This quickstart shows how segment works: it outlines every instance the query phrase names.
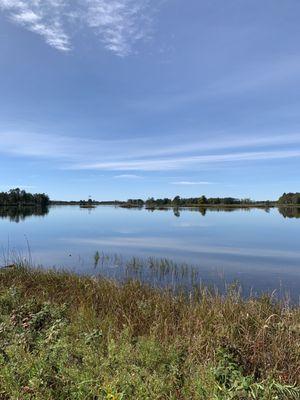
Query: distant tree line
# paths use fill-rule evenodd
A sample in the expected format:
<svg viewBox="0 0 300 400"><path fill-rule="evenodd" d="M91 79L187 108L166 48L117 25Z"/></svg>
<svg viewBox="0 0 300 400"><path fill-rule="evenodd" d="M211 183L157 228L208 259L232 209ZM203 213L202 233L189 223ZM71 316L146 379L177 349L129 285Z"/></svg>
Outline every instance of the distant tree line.
<svg viewBox="0 0 300 400"><path fill-rule="evenodd" d="M80 200L79 203L80 205L84 205L91 206L95 204L95 202L90 198L87 200Z"/></svg>
<svg viewBox="0 0 300 400"><path fill-rule="evenodd" d="M278 203L281 204L287 204L296 205L300 205L300 193L296 192L298 193L285 193L279 198Z"/></svg>
<svg viewBox="0 0 300 400"><path fill-rule="evenodd" d="M38 193L32 194L18 188L11 190L7 192L0 192L0 206L36 206L45 207L49 205L50 201L49 196L43 193Z"/></svg>
<svg viewBox="0 0 300 400"><path fill-rule="evenodd" d="M139 207L146 206L147 208L162 207L183 207L194 206L225 205L250 205L263 204L269 206L271 202L267 201L262 202L252 201L250 198L240 199L232 197L224 197L208 198L203 195L199 197L187 198L181 198L180 196L176 196L172 199L168 198L156 199L152 197L145 201L141 199L128 199L126 205L130 207Z"/></svg>
<svg viewBox="0 0 300 400"><path fill-rule="evenodd" d="M144 200L140 199L128 199L126 203L130 206L137 207L143 207L145 203Z"/></svg>
<svg viewBox="0 0 300 400"><path fill-rule="evenodd" d="M299 191L294 193L284 193L277 201L255 201L248 198L220 197L207 197L204 195L198 197L182 198L180 196L176 196L172 199L168 198L159 198L155 199L154 197L149 198L145 201L141 199L128 199L123 206L134 207L158 208L171 207L192 207L197 206L201 207L213 205L228 206L232 205L251 206L251 205L256 206L271 207L277 205L300 205L300 195Z"/></svg>
<svg viewBox="0 0 300 400"><path fill-rule="evenodd" d="M177 207L192 206L218 205L228 205L247 204L251 204L251 199L239 199L231 197L219 198L221 197L213 198L208 198L203 195L199 197L187 198L181 198L180 196L176 196L172 199L165 198L163 199L156 199L152 198L148 199L145 203L147 207L156 206L164 206L168 205Z"/></svg>

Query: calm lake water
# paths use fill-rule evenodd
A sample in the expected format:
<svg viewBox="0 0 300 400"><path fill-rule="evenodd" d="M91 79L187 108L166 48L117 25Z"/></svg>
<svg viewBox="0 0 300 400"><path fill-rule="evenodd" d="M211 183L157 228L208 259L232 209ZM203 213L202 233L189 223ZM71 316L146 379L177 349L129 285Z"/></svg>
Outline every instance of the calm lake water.
<svg viewBox="0 0 300 400"><path fill-rule="evenodd" d="M279 294L288 291L294 299L298 299L300 291L300 220L296 211L272 209L268 210L255 209L249 210L218 211L214 210L161 210L129 209L106 206L100 206L94 209L83 209L76 206L50 207L46 215L32 215L28 210L20 215L11 210L0 210L0 241L3 254L13 253L29 259L28 242L33 263L45 266L70 269L79 273L96 274L100 273L118 278L124 277L124 260L133 256L143 258L154 257L171 259L175 262L193 265L197 280L220 286L226 282L239 281L245 293L252 289L257 293L261 290L277 290ZM95 252L109 254L120 254L123 258L107 259L100 258L100 262L95 266ZM145 279L151 279L148 271L143 271ZM164 276L165 284L171 279L169 274ZM183 271L178 279L181 278L186 279Z"/></svg>

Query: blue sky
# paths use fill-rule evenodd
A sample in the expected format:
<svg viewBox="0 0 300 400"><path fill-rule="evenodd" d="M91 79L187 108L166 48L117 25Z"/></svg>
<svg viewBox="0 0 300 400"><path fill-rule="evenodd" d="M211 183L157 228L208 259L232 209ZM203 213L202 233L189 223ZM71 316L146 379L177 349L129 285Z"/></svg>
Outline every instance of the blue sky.
<svg viewBox="0 0 300 400"><path fill-rule="evenodd" d="M250 197L254 199L276 198L284 191L299 191L300 143L300 3L296 0L226 0L0 0L0 191L18 186L29 190L46 192L54 199L77 199L91 197L98 199L123 199L134 197L196 196L200 195Z"/></svg>

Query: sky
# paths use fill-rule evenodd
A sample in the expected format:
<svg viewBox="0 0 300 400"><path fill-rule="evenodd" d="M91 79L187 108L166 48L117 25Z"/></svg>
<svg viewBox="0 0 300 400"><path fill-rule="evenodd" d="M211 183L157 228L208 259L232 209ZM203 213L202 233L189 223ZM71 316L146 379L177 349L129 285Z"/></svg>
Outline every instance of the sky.
<svg viewBox="0 0 300 400"><path fill-rule="evenodd" d="M91 198L99 200L183 196L230 196L256 199L277 199L283 192L300 191L300 2L296 0L6 0L0 0L0 191L18 187L33 192L46 192L52 199L75 200Z"/></svg>

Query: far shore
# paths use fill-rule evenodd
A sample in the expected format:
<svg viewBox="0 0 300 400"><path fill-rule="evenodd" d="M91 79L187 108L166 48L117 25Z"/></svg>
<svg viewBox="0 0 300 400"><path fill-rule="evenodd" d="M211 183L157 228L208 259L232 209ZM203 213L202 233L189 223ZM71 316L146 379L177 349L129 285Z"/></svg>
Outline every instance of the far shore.
<svg viewBox="0 0 300 400"><path fill-rule="evenodd" d="M83 204L78 201L50 201L49 206L80 206L80 208L94 208L97 206L112 206L124 208L145 209L151 210L170 209L206 209L210 208L217 209L228 209L233 208L237 209L242 208L261 208L265 209L272 208L300 208L300 204L281 204L277 202L271 202L267 204L266 203L244 204L201 204L197 205L193 204L179 205L154 205L149 206L145 204L143 205L133 205L126 202L116 201L95 201L91 204ZM34 204L0 204L0 207L39 207L38 205Z"/></svg>
<svg viewBox="0 0 300 400"><path fill-rule="evenodd" d="M29 207L44 208L53 205L75 205L84 208L93 208L97 206L105 205L126 208L143 208L151 210L162 209L182 209L186 208L195 209L219 209L260 208L267 209L277 207L292 208L300 207L300 193L285 193L276 200L252 200L251 198L219 197L207 197L204 195L196 197L181 197L178 195L173 198L164 197L160 198L149 197L145 200L141 198L133 198L125 200L96 200L89 196L88 200L54 200L44 193L28 193L20 188L16 188L5 192L0 192L0 207L11 207L24 208Z"/></svg>
<svg viewBox="0 0 300 400"><path fill-rule="evenodd" d="M198 205L192 204L188 204L183 206L167 205L159 205L151 206L143 205L139 206L130 204L126 202L108 201L103 202L99 201L99 202L95 201L91 206L114 206L124 208L151 209L157 210L162 209L185 209L192 208L196 209L211 208L217 209L234 208L261 208L265 209L270 208L280 208L284 207L295 208L299 208L300 204L281 204L277 202L264 203L248 204L202 204ZM77 201L51 201L49 205L62 205L69 205L80 206L83 208L81 203Z"/></svg>

